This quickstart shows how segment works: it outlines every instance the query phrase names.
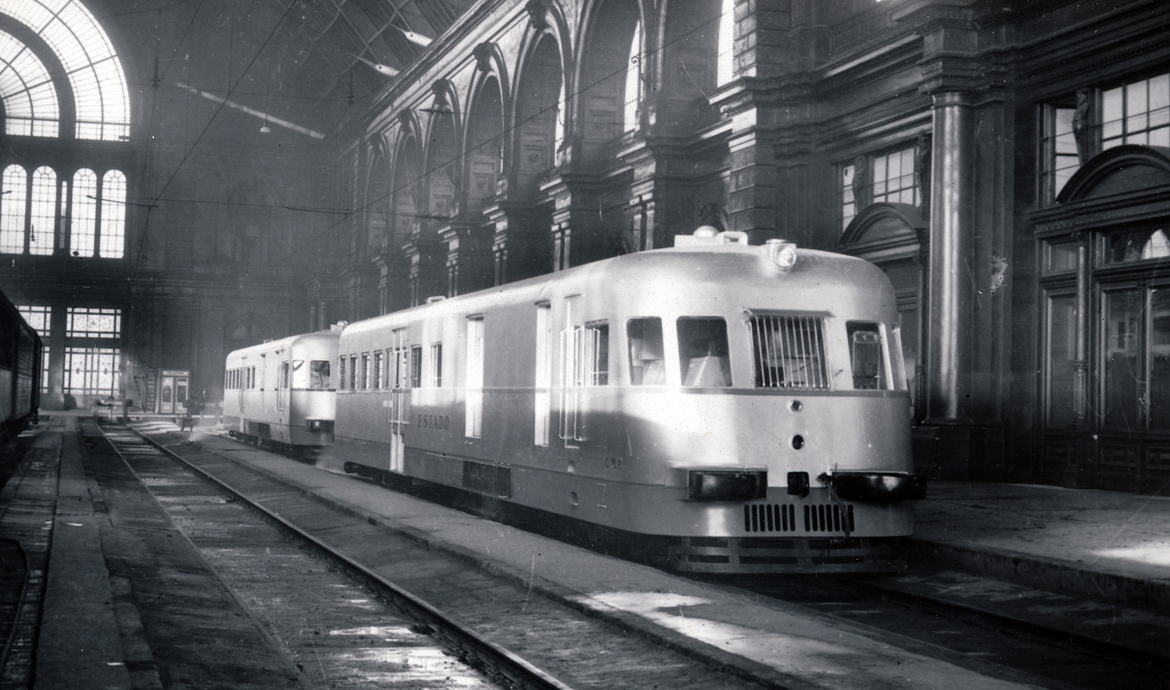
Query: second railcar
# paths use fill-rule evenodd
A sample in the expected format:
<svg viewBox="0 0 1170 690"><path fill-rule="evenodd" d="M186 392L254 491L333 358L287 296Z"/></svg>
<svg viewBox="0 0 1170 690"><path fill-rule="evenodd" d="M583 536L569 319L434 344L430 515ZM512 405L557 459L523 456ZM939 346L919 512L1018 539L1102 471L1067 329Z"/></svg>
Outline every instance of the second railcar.
<svg viewBox="0 0 1170 690"><path fill-rule="evenodd" d="M280 445L297 447L330 445L333 440L336 394L332 367L337 358L340 330L331 330L292 336L233 351L227 356L224 385L223 424L231 435L267 445Z"/></svg>
<svg viewBox="0 0 1170 690"><path fill-rule="evenodd" d="M640 252L347 325L339 343L337 421L333 454L350 472L440 485L563 518L636 543L664 544L672 565L680 570L714 572L806 572L883 570L898 566L897 545L913 528L912 498L923 495L925 480L913 474L907 389L893 289L885 275L868 261L776 243L747 247L742 236L693 237L690 246Z"/></svg>
<svg viewBox="0 0 1170 690"><path fill-rule="evenodd" d="M43 343L38 335L4 294L0 291L0 436L14 436L26 429L37 416L39 409L42 371Z"/></svg>

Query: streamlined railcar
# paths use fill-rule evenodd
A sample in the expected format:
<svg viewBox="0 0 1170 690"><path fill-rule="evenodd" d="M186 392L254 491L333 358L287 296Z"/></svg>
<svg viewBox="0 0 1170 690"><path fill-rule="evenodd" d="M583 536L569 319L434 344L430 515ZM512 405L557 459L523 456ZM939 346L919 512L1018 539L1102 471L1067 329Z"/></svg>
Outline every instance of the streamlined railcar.
<svg viewBox="0 0 1170 690"><path fill-rule="evenodd" d="M635 253L346 325L339 342L337 416L332 453L348 471L383 480L440 486L659 549L678 570L735 573L874 571L898 567L898 541L912 532L912 501L926 490L924 478L913 473L907 382L902 362L896 297L886 275L866 261L775 241L751 247L742 233L697 233L666 249Z"/></svg>
<svg viewBox="0 0 1170 690"><path fill-rule="evenodd" d="M0 439L17 435L36 420L39 408L42 372L43 344L37 333L25 320L4 294L0 291Z"/></svg>
<svg viewBox="0 0 1170 690"><path fill-rule="evenodd" d="M226 358L222 423L230 435L266 446L312 447L330 445L333 439L336 393L332 368L338 358L339 329L292 336L233 351Z"/></svg>

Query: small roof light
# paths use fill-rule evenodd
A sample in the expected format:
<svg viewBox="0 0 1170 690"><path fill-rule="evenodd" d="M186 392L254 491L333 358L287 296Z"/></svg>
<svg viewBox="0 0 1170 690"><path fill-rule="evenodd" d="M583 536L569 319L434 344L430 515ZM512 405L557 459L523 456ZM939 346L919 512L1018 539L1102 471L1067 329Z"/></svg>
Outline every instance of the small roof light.
<svg viewBox="0 0 1170 690"><path fill-rule="evenodd" d="M770 257L777 267L783 271L788 271L795 265L797 258L796 244L780 239L770 239L765 243L768 248Z"/></svg>

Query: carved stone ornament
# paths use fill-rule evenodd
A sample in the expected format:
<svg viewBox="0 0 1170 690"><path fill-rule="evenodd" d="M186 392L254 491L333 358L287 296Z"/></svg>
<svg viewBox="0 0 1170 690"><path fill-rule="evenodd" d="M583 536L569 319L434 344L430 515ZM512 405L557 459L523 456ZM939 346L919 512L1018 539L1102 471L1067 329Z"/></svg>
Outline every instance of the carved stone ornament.
<svg viewBox="0 0 1170 690"><path fill-rule="evenodd" d="M444 111L449 110L450 106L448 99L450 83L448 79L438 79L432 84L431 89L434 95L433 108L438 111Z"/></svg>
<svg viewBox="0 0 1170 690"><path fill-rule="evenodd" d="M401 125L405 128L407 128L411 125L412 117L411 113L409 109L403 109L398 112L397 117Z"/></svg>
<svg viewBox="0 0 1170 690"><path fill-rule="evenodd" d="M490 72L492 69L492 63L491 58L494 45L490 42L482 42L473 48L473 54L477 62L478 69L484 72Z"/></svg>
<svg viewBox="0 0 1170 690"><path fill-rule="evenodd" d="M546 18L546 14L549 4L549 0L528 0L525 5L525 10L529 17L530 24L535 31L542 31L548 27L548 23Z"/></svg>
<svg viewBox="0 0 1170 690"><path fill-rule="evenodd" d="M1077 92L1077 100L1072 125L1079 162L1083 166L1093 155L1092 108L1093 101L1092 94L1088 89L1082 89Z"/></svg>
<svg viewBox="0 0 1170 690"><path fill-rule="evenodd" d="M871 194L872 190L868 177L869 167L869 159L865 156L857 156L854 161L854 172L852 182L852 188L854 195L854 200L855 208L859 211L870 205Z"/></svg>
<svg viewBox="0 0 1170 690"><path fill-rule="evenodd" d="M923 133L918 136L915 146L914 167L915 178L919 188L921 201L920 208L929 213L931 197L931 164L932 160L931 153L932 140L930 135Z"/></svg>

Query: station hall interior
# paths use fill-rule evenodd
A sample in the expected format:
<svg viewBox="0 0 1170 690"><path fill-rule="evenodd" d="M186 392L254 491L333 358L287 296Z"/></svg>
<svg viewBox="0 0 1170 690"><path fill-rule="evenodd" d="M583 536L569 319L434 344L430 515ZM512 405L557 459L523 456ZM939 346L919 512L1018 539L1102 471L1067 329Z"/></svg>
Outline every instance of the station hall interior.
<svg viewBox="0 0 1170 690"><path fill-rule="evenodd" d="M616 256L666 247L702 225L861 257L878 264L895 286L912 407L915 467L936 479L1018 482L1155 494L1170 488L1170 9L1156 0L513 0L0 0L0 286L46 343L41 410L85 409L109 398L133 401L131 411L172 415L223 401L226 354L241 347L355 321Z"/></svg>

